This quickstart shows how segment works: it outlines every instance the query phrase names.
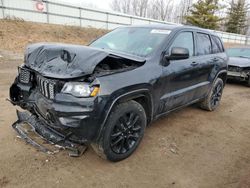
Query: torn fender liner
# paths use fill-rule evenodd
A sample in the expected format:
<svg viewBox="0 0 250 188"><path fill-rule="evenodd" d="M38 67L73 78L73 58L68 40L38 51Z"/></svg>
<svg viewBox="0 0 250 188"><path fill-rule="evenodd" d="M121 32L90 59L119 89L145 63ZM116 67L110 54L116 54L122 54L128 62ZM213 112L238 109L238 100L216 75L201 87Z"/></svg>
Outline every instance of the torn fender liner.
<svg viewBox="0 0 250 188"><path fill-rule="evenodd" d="M65 136L58 134L50 129L39 120L35 115L31 115L30 113L17 111L18 120L11 126L17 131L17 132L20 136L23 139L28 143L35 147L37 149L48 154L53 154L59 151L60 150L52 150L39 143L34 139L29 136L31 132L36 133L41 139L45 140L49 143L63 149L68 149L69 151L69 155L73 157L77 157L80 156L86 151L87 147L86 145L73 143L74 142L69 141Z"/></svg>
<svg viewBox="0 0 250 188"><path fill-rule="evenodd" d="M138 62L145 62L145 59L141 57L122 53L119 53L107 50L85 46L77 45L62 44L44 43L39 43L28 46L25 53L25 65L30 68L38 72L44 76L49 77L64 79L74 78L78 77L92 74L96 66L103 60L107 57L116 57L128 59Z"/></svg>

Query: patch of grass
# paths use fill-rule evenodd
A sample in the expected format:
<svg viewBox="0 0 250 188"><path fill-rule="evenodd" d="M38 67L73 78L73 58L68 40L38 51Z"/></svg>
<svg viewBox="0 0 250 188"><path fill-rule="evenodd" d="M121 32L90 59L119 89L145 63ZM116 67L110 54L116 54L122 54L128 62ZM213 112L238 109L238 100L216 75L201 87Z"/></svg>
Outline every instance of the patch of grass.
<svg viewBox="0 0 250 188"><path fill-rule="evenodd" d="M91 28L85 28L70 26L36 23L23 21L22 19L14 18L6 18L4 19L0 19L0 39L1 49L6 50L10 50L16 52L22 52L28 44L32 43L43 42L51 42L77 44L85 45L87 44L96 38L108 32L107 30Z"/></svg>

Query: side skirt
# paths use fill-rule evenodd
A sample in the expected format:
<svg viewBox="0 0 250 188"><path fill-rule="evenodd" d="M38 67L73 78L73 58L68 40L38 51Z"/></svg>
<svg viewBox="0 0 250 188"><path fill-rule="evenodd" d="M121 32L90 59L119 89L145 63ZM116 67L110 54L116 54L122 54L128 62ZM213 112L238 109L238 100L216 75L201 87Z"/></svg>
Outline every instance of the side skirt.
<svg viewBox="0 0 250 188"><path fill-rule="evenodd" d="M155 119L153 120L156 120L160 118L161 117L168 115L168 114L181 109L185 107L189 106L193 104L203 100L205 98L199 98L201 99L197 99L186 104L173 109L163 113L156 115Z"/></svg>

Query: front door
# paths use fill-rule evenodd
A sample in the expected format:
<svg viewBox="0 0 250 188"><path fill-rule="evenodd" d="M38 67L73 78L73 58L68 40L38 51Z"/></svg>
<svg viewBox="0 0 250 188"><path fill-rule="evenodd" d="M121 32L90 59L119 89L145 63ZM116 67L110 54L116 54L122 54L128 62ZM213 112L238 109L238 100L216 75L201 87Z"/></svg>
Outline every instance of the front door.
<svg viewBox="0 0 250 188"><path fill-rule="evenodd" d="M201 67L200 62L198 57L194 56L195 52L194 33L190 31L186 31L178 34L174 40L171 46L168 50L170 52L173 47L177 47L188 48L190 58L182 60L170 60L169 65L164 67L163 66L162 85L163 85L162 90L162 95L160 101L160 106L157 112L160 114L179 107L189 103L193 101L197 98L197 92L196 94L197 89L202 87L201 78L201 72L200 74Z"/></svg>

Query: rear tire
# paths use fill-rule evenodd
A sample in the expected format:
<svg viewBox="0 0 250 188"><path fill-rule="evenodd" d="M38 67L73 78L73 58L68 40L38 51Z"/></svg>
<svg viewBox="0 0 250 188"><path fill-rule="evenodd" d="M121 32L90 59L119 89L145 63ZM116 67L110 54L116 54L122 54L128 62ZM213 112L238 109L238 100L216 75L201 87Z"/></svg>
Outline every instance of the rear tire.
<svg viewBox="0 0 250 188"><path fill-rule="evenodd" d="M132 100L127 102L116 105L110 114L105 125L100 139L98 144L92 144L93 149L95 150L98 155L113 162L122 160L130 156L136 149L140 143L140 142L143 137L147 121L146 114L144 108L140 104Z"/></svg>
<svg viewBox="0 0 250 188"><path fill-rule="evenodd" d="M217 78L215 82L214 82L212 87L207 97L200 103L200 107L205 110L209 111L213 111L219 106L223 91L224 85L224 83L222 79L221 78Z"/></svg>
<svg viewBox="0 0 250 188"><path fill-rule="evenodd" d="M248 77L247 86L250 87L250 76Z"/></svg>

